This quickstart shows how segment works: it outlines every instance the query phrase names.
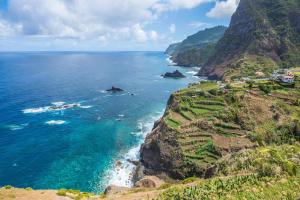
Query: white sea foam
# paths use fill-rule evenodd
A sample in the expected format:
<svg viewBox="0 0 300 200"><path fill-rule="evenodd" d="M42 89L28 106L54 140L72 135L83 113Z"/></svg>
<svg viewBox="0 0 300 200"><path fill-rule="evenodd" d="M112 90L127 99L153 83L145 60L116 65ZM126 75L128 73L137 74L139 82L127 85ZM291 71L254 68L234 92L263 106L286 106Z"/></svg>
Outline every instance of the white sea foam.
<svg viewBox="0 0 300 200"><path fill-rule="evenodd" d="M138 131L130 133L135 135L140 139L139 143L135 146L133 148L129 149L127 153L122 152L119 154L123 156L121 156L112 162L110 166L108 171L106 172L104 178L105 176L104 185L106 186L110 185L114 185L126 187L131 187L133 186L132 179L133 173L136 167L135 165L130 162L130 161L134 161L139 160L139 152L141 144L143 143L146 136L151 130L153 126L154 122L162 116L163 112L156 112L151 116L149 116L138 121L137 126Z"/></svg>
<svg viewBox="0 0 300 200"><path fill-rule="evenodd" d="M185 73L195 75L199 72L196 71L189 71Z"/></svg>
<svg viewBox="0 0 300 200"><path fill-rule="evenodd" d="M48 105L47 107L43 107L35 108L24 109L23 112L25 114L34 114L43 113L48 111L50 107Z"/></svg>
<svg viewBox="0 0 300 200"><path fill-rule="evenodd" d="M84 106L79 103L73 103L67 104L64 102L54 102L53 101L52 106L48 106L36 108L31 108L22 110L24 114L38 114L46 112L62 111L68 109L74 108L78 108L87 109L93 107L89 105Z"/></svg>
<svg viewBox="0 0 300 200"><path fill-rule="evenodd" d="M80 105L79 107L84 109L88 109L92 107L92 106L87 105L89 106L82 106Z"/></svg>
<svg viewBox="0 0 300 200"><path fill-rule="evenodd" d="M66 121L62 120L52 120L45 122L45 124L50 125L62 125L66 123Z"/></svg>
<svg viewBox="0 0 300 200"><path fill-rule="evenodd" d="M10 125L6 126L12 131L16 131L24 129L27 125L28 127L28 123L24 123L26 124L15 125L17 124Z"/></svg>
<svg viewBox="0 0 300 200"><path fill-rule="evenodd" d="M99 92L105 94L109 92L105 90L100 90Z"/></svg>
<svg viewBox="0 0 300 200"><path fill-rule="evenodd" d="M172 66L176 66L178 64L174 62L171 58L171 57L170 55L167 59L166 57L166 60L168 64L168 65Z"/></svg>
<svg viewBox="0 0 300 200"><path fill-rule="evenodd" d="M61 106L65 104L67 102L60 101L62 102L53 102L50 104L57 106Z"/></svg>

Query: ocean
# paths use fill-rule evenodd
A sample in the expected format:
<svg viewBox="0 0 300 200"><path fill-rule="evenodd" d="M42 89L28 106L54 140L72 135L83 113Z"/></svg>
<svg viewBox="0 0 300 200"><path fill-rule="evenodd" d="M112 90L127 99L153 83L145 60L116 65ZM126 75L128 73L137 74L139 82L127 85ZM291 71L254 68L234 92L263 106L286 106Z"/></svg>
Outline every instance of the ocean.
<svg viewBox="0 0 300 200"><path fill-rule="evenodd" d="M167 56L160 52L24 52L22 53L0 53L0 186L9 185L16 187L31 187L35 189L52 189L69 188L98 193L103 191L107 185L133 186L130 180L134 167L128 160L137 160L139 156L139 148L146 135L152 128L154 121L162 117L168 98L172 92L187 86L189 83L199 81L194 75L198 68L182 68L168 65ZM181 70L188 77L183 79L163 79L160 74L177 69ZM112 94L105 91L113 86L123 88L124 92Z"/></svg>

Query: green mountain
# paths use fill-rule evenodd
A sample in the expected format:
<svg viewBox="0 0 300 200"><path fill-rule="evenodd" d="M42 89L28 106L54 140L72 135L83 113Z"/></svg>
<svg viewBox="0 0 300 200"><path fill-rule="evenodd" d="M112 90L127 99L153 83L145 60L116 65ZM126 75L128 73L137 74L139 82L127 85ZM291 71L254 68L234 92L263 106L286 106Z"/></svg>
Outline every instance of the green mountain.
<svg viewBox="0 0 300 200"><path fill-rule="evenodd" d="M214 54L210 58L201 70L199 74L209 76L213 78L235 79L244 76L253 76L255 72L260 71L266 74L270 74L275 69L281 67L288 67L299 66L300 62L300 0L241 0L236 12L232 17L230 25L223 38L217 43Z"/></svg>
<svg viewBox="0 0 300 200"><path fill-rule="evenodd" d="M200 66L204 64L208 60L209 56L214 52L215 45L224 34L227 28L223 26L216 26L218 27L210 28L206 29L199 32L186 38L186 39L179 43L171 44L166 51L166 54L168 54L172 57L171 59L176 63L181 66Z"/></svg>

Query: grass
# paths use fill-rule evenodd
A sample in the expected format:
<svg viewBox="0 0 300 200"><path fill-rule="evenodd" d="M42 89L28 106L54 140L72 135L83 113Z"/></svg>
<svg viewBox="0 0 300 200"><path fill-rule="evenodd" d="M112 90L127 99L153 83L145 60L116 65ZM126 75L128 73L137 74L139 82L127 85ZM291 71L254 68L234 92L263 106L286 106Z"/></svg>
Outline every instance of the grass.
<svg viewBox="0 0 300 200"><path fill-rule="evenodd" d="M165 122L167 126L175 129L179 127L178 126L181 124L173 119L168 118L164 120L166 121Z"/></svg>
<svg viewBox="0 0 300 200"><path fill-rule="evenodd" d="M59 189L61 190L58 190L56 194L59 196L71 197L69 198L77 200L85 199L88 199L92 196L94 196L94 194L85 192L80 192L79 190L67 189L69 190L63 189Z"/></svg>
<svg viewBox="0 0 300 200"><path fill-rule="evenodd" d="M246 150L233 154L217 163L217 174L221 176L238 174L247 172L257 174L261 176L265 176L276 177L292 175L300 175L300 145L296 143L292 145L285 144L280 146L273 145L273 146L260 147L256 149L252 150Z"/></svg>
<svg viewBox="0 0 300 200"><path fill-rule="evenodd" d="M65 189L62 189L58 190L56 194L59 196L66 196L67 195L67 191Z"/></svg>
<svg viewBox="0 0 300 200"><path fill-rule="evenodd" d="M248 77L257 78L256 72L261 72L265 75L262 77L269 77L275 69L278 69L279 67L272 59L267 57L261 56L251 56L246 54L243 57L232 64L233 67L225 72L224 77L224 79L231 80L239 79L243 77Z"/></svg>
<svg viewBox="0 0 300 200"><path fill-rule="evenodd" d="M174 187L159 195L159 197L155 200L209 200L213 199L218 200L234 200L238 199L253 200L274 200L279 199L294 200L300 197L300 181L299 177L294 176L290 176L279 178L259 177L255 175L249 175L245 176L240 176L225 178L214 178L216 179L202 181L202 182L195 186L188 187L184 186L180 187Z"/></svg>
<svg viewBox="0 0 300 200"><path fill-rule="evenodd" d="M243 151L235 154L228 158L226 158L217 165L217 175L221 177L211 179L198 181L191 186L183 185L175 186L171 187L166 191L160 194L156 200L196 200L200 199L207 200L213 199L220 200L230 200L241 199L258 200L262 199L271 200L277 200L286 199L294 200L300 197L300 145L296 143L297 144L289 145L260 147L256 149ZM184 184L197 181L195 178L188 178L186 182L182 181ZM242 174L250 174L248 175L240 175Z"/></svg>

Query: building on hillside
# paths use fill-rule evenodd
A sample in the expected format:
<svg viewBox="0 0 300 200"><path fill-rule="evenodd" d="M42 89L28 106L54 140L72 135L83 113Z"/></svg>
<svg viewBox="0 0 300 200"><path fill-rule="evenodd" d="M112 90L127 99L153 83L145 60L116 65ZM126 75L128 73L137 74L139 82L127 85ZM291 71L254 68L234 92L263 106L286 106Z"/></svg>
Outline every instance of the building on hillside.
<svg viewBox="0 0 300 200"><path fill-rule="evenodd" d="M294 74L292 72L288 71L284 74L279 76L278 75L278 79L282 82L285 83L293 83L294 81Z"/></svg>

